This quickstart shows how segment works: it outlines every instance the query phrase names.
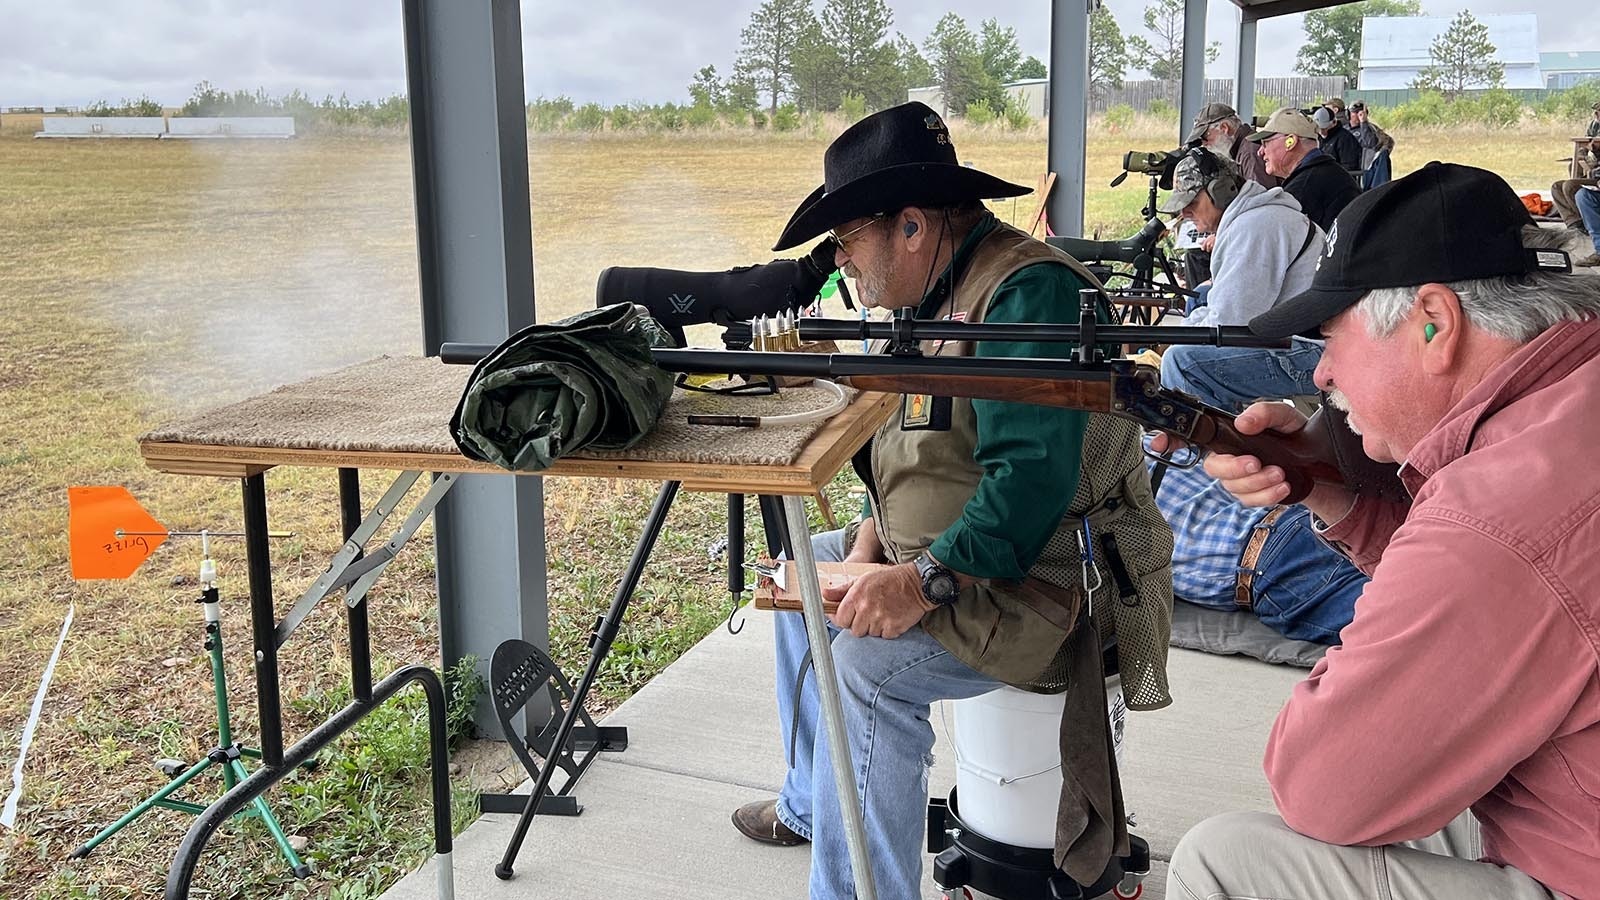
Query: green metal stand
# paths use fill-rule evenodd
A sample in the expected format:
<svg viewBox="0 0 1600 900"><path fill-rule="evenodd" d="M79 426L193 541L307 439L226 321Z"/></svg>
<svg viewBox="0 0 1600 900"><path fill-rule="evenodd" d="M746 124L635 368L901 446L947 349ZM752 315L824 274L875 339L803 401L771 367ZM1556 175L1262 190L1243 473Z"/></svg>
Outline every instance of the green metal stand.
<svg viewBox="0 0 1600 900"><path fill-rule="evenodd" d="M230 790L249 775L240 758L261 759L261 752L240 745L232 737L220 623L220 605L211 560L207 558L202 568L203 592L198 602L204 605L206 621L206 648L209 652L217 715L218 744L202 759L184 769L181 762L165 760L158 764L173 780L73 851L70 858L84 858L100 844L150 810L158 807L199 815L207 806L170 798L173 794L213 765L220 766L225 789ZM282 827L261 796L238 815L258 818L265 826L296 877L303 878L311 875L311 869L293 850Z"/></svg>

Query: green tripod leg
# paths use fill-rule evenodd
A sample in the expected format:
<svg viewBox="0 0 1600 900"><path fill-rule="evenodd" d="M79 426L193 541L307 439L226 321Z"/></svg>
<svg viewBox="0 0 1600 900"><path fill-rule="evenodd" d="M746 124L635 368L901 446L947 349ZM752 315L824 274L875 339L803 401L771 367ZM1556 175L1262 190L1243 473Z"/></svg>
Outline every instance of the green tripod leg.
<svg viewBox="0 0 1600 900"><path fill-rule="evenodd" d="M249 776L240 757L260 758L260 752L235 743L232 736L223 655L218 594L214 584L205 579L206 570L202 567L202 580L205 585L199 602L205 606L206 628L206 643L211 665L219 742L217 747L120 818L71 852L70 858L84 858L100 844L150 810L157 807L199 815L206 807L185 801L170 799L173 794L213 764L220 764L225 789L229 790ZM290 846L287 835L263 798L257 797L250 807L240 813L260 819L272 837L277 848L297 878L309 877L311 869Z"/></svg>

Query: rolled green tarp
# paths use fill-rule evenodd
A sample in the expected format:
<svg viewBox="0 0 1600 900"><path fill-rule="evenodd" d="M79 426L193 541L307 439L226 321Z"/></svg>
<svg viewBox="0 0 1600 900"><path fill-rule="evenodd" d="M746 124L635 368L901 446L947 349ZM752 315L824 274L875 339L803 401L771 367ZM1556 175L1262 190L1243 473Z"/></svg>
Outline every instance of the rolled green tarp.
<svg viewBox="0 0 1600 900"><path fill-rule="evenodd" d="M673 391L674 376L653 364L650 348L673 346L665 330L639 305L620 303L590 310L556 322L529 326L508 338L474 368L450 424L450 433L464 455L517 472L541 472L557 459L587 447L613 451L634 445L655 426Z"/></svg>

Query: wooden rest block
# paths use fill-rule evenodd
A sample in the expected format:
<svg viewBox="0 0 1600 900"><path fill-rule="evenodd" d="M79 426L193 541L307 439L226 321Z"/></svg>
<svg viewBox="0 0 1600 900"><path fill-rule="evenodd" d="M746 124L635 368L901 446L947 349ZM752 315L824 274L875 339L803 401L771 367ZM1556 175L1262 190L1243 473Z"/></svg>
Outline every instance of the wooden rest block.
<svg viewBox="0 0 1600 900"><path fill-rule="evenodd" d="M799 611L803 609L795 561L783 561L786 589L779 589L771 578L759 577L752 603L757 610ZM824 588L843 584L852 579L884 567L885 564L865 563L819 562L817 568L819 583ZM824 601L824 611L831 615L837 608L838 602ZM761 559L758 564L766 566L777 565L773 560Z"/></svg>

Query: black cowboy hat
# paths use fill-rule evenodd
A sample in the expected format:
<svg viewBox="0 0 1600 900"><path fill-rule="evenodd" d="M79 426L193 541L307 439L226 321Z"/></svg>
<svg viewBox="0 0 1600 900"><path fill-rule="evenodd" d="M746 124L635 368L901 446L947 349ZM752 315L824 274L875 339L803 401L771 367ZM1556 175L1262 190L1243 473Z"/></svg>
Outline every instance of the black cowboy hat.
<svg viewBox="0 0 1600 900"><path fill-rule="evenodd" d="M1018 196L1032 190L960 164L944 122L936 112L921 102L910 102L874 114L849 127L826 149L824 160L825 181L800 204L774 246L775 252L792 248L836 226L856 218L900 210L907 206L952 206L969 200Z"/></svg>

